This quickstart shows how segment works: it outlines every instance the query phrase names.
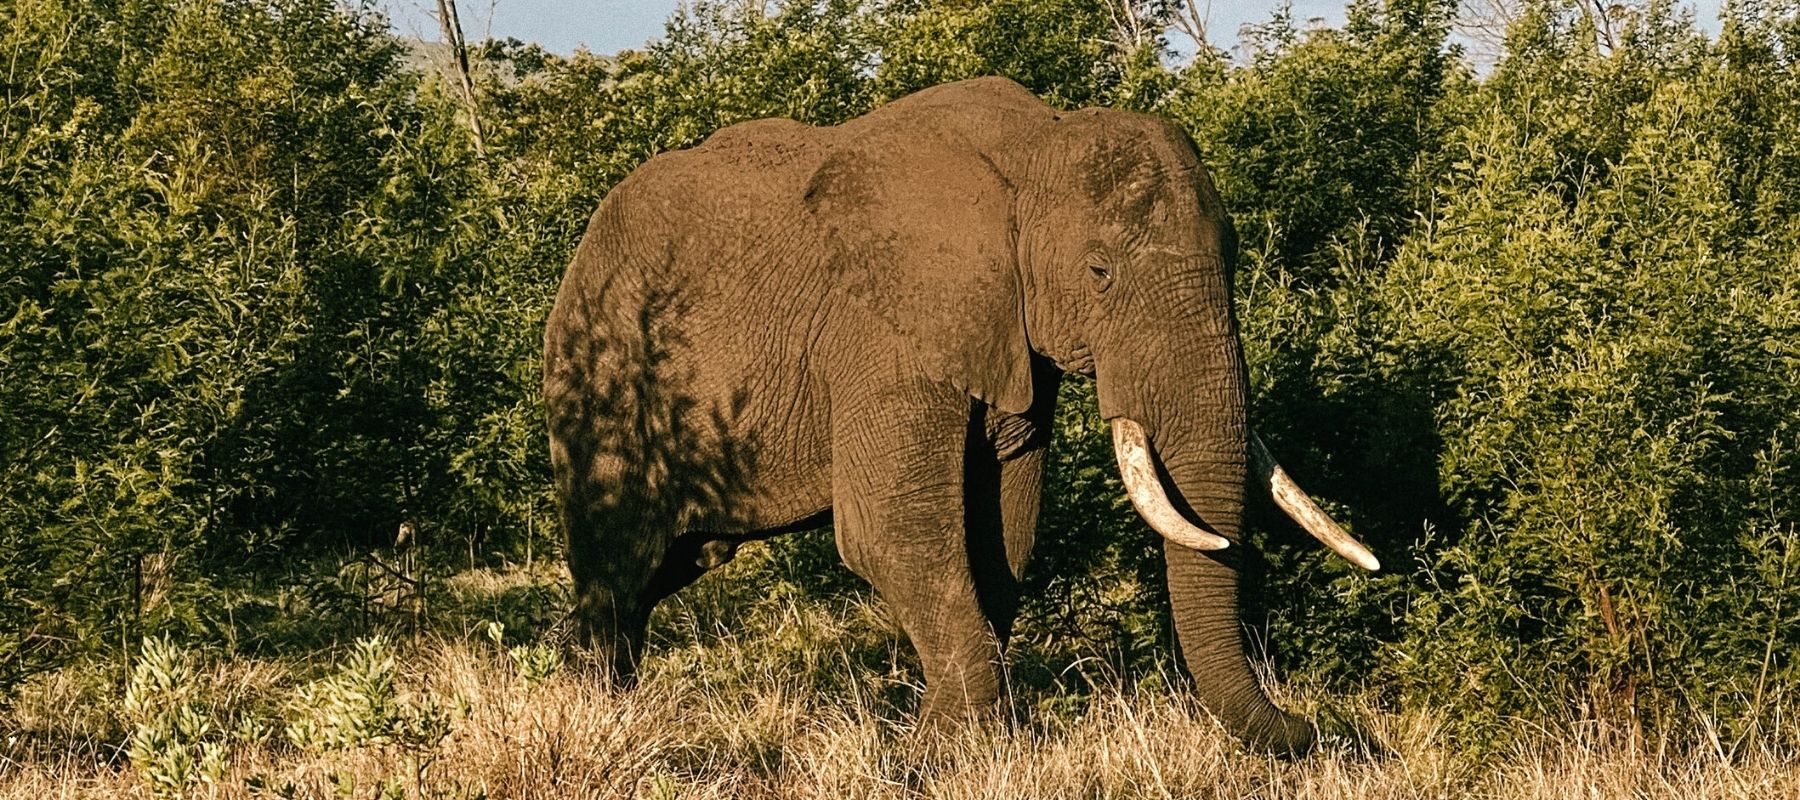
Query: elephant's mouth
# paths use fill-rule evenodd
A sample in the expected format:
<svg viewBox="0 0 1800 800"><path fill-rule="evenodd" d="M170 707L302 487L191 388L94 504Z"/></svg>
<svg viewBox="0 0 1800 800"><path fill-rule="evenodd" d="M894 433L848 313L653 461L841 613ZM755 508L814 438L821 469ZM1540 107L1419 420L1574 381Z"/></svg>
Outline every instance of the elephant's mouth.
<svg viewBox="0 0 1800 800"><path fill-rule="evenodd" d="M1172 506L1157 474L1148 438L1140 424L1126 417L1115 417L1111 422L1113 443L1122 481L1137 512L1154 530L1173 543L1196 550L1221 550L1230 546L1230 540L1192 523ZM1251 469L1259 485L1267 488L1276 504L1305 530L1341 556L1360 567L1372 571L1380 569L1379 561L1367 548L1335 523L1291 478L1274 459L1253 431L1249 440Z"/></svg>

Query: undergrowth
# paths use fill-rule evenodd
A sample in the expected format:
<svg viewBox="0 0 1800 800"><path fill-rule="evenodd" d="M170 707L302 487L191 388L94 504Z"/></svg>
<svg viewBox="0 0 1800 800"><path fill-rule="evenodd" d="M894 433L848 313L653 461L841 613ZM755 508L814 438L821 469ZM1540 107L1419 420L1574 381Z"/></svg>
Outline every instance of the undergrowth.
<svg viewBox="0 0 1800 800"><path fill-rule="evenodd" d="M1439 709L1385 707L1376 691L1334 695L1310 685L1273 687L1283 706L1346 721L1363 736L1335 738L1314 755L1288 762L1245 752L1166 674L1126 674L1090 664L1064 664L1060 682L1016 684L1008 721L961 731L924 733L914 727L918 671L883 605L860 592L823 599L747 580L765 566L754 556L659 608L640 686L628 693L609 689L541 640L545 631L509 631L497 623L462 636L362 637L313 657L241 658L149 639L128 675L72 668L34 680L1 717L0 797L64 797L696 798L735 797L1509 797L1755 798L1800 794L1800 767L1770 742L1794 740L1791 728L1735 750L1705 731L1651 741L1611 725L1575 718L1514 732L1509 747L1494 753L1459 742ZM521 580L516 574L461 575L463 584L498 589ZM1053 673L1052 650L1016 654Z"/></svg>

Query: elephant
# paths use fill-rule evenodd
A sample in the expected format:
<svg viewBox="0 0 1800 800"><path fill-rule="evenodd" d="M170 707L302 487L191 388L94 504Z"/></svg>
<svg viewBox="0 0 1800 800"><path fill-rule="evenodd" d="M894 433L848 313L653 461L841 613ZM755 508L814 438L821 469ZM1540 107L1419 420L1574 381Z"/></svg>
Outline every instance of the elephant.
<svg viewBox="0 0 1800 800"><path fill-rule="evenodd" d="M1010 79L984 78L926 88L833 127L770 118L724 127L697 146L652 157L610 190L589 220L546 321L543 388L579 641L616 682L632 683L653 605L729 559L742 542L831 524L841 559L887 603L918 654L925 678L921 720L963 720L993 713L1002 694L1003 652L1020 603L1020 579L1035 537L1058 382L1069 372L1093 381L1131 504L1162 540L1176 641L1201 703L1243 742L1271 752L1303 753L1316 742L1316 726L1273 705L1248 665L1236 603L1242 514L1253 479L1304 527L1354 563L1375 570L1377 559L1322 513L1273 461L1247 422L1247 373L1231 297L1236 234L1195 145L1181 127L1154 116L1109 109L1056 110Z"/></svg>

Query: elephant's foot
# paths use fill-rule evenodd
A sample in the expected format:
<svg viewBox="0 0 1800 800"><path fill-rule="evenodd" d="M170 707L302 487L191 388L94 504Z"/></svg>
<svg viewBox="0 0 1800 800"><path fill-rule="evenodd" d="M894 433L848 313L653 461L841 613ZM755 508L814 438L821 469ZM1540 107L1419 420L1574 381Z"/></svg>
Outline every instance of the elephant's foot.
<svg viewBox="0 0 1800 800"><path fill-rule="evenodd" d="M925 690L919 713L919 724L921 729L956 730L993 724L1002 719L1001 689L998 665L989 659L974 663L927 671Z"/></svg>
<svg viewBox="0 0 1800 800"><path fill-rule="evenodd" d="M908 765L923 772L917 777L923 777L936 769L938 765L966 762L968 754L986 751L1006 735L1011 721L997 713L994 706L963 706L963 713L941 713L922 714L911 731L902 737L899 743Z"/></svg>
<svg viewBox="0 0 1800 800"><path fill-rule="evenodd" d="M599 686L615 690L631 690L637 685L637 674L635 664L628 658L621 658L615 647L578 646L567 649L565 658L571 673Z"/></svg>
<svg viewBox="0 0 1800 800"><path fill-rule="evenodd" d="M579 674L584 675L596 684L615 689L626 690L636 687L638 676L638 662L643 641L629 641L623 636L608 637L592 637L580 642L569 654L569 661Z"/></svg>
<svg viewBox="0 0 1800 800"><path fill-rule="evenodd" d="M635 687L637 667L646 636L648 609L627 594L625 602L620 602L615 591L592 582L577 587L576 602L571 614L574 630L570 661L577 669L603 684L618 688Z"/></svg>

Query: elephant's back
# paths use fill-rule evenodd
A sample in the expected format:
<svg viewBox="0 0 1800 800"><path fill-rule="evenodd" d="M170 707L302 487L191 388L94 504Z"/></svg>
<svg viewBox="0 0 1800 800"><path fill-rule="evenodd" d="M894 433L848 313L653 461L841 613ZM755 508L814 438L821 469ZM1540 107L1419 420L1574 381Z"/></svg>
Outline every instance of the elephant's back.
<svg viewBox="0 0 1800 800"><path fill-rule="evenodd" d="M910 125L922 125L959 136L991 158L1018 147L1037 133L1040 127L1056 119L1056 111L1018 83L1003 77L984 77L938 85L903 97L841 125L842 135L847 138Z"/></svg>
<svg viewBox="0 0 1800 800"><path fill-rule="evenodd" d="M772 498L803 498L794 502L738 498L737 510L747 520L778 522L818 512L823 448L806 431L824 428L805 365L826 293L818 281L820 250L803 217L801 197L826 148L807 139L808 126L783 121L760 121L723 130L697 148L656 156L615 187L596 212L566 274L546 331L545 391L554 439L564 428L600 441L620 440L622 451L651 452L685 435L682 449L699 454L735 453L755 458L754 482Z"/></svg>
<svg viewBox="0 0 1800 800"><path fill-rule="evenodd" d="M696 147L674 153L686 153L713 163L748 170L780 170L797 162L804 163L829 143L824 140L831 135L823 129L785 118L766 118L734 124L717 130Z"/></svg>
<svg viewBox="0 0 1800 800"><path fill-rule="evenodd" d="M657 203L690 212L702 211L735 219L782 214L785 207L796 207L809 176L829 154L832 132L786 119L762 119L724 127L695 147L658 154L634 171L612 194L623 194L623 203Z"/></svg>
<svg viewBox="0 0 1800 800"><path fill-rule="evenodd" d="M697 147L654 156L612 189L593 216L562 282L546 335L547 382L554 367L586 357L595 371L626 373L654 361L660 382L675 387L704 407L731 406L750 396L749 416L789 414L789 409L768 406L762 398L800 390L803 377L782 368L803 365L827 293L822 281L822 247L802 203L808 180L829 153L829 131L786 120L760 120L724 128Z"/></svg>

